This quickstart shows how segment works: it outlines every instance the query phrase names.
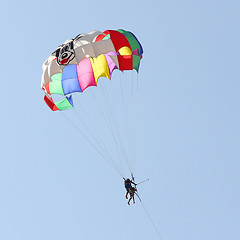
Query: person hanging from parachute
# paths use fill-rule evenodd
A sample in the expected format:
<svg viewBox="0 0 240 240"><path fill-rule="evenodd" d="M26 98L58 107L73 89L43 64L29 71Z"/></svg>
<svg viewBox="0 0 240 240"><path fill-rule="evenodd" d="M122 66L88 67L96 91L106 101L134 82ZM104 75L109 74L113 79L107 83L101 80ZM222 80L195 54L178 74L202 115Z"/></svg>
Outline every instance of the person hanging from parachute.
<svg viewBox="0 0 240 240"><path fill-rule="evenodd" d="M135 202L134 195L137 190L136 187L137 184L129 179L129 178L125 179L124 178L124 183L126 191L126 199L128 199L128 194L130 194L130 199L129 197L128 205L130 205L130 202L133 198L133 202L135 205ZM131 184L134 184L135 186L134 188Z"/></svg>
<svg viewBox="0 0 240 240"><path fill-rule="evenodd" d="M131 173L132 179L131 181L128 177L127 179L123 178L124 180L124 184L126 191L126 199L128 199L128 194L130 195L129 202L128 200L128 205L130 205L130 202L133 198L133 202L135 205L135 200L134 196L136 195L141 202L141 199L139 195L138 196L137 188L136 186L145 182L149 181L149 179L147 179L136 184L134 181L134 177ZM134 187L131 185L134 184Z"/></svg>
<svg viewBox="0 0 240 240"><path fill-rule="evenodd" d="M129 197L128 205L130 205L130 202L133 198L133 204L135 204L135 200L134 195L137 190L135 187L130 187L129 191L126 193L126 198L128 199L128 196L127 195L130 194L130 199Z"/></svg>

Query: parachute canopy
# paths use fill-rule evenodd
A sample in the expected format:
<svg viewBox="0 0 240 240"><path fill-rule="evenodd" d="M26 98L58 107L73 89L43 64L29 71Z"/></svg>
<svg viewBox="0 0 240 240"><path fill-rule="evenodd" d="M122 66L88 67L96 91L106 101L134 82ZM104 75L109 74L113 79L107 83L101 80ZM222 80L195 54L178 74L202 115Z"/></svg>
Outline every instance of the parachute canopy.
<svg viewBox="0 0 240 240"><path fill-rule="evenodd" d="M134 34L128 31L122 30L107 30L103 32L97 31L93 31L88 34L79 34L73 39L67 40L52 53L43 64L43 70L41 86L45 94L44 99L46 103L53 111L62 110L73 108L73 102L71 94L75 92L82 92L90 86L97 86L98 79L101 77L105 77L111 80L112 73L114 69L118 69L122 71L135 69L138 73L141 58L142 60L143 49L140 43ZM60 101L55 102L51 95L56 94L62 95L65 97Z"/></svg>

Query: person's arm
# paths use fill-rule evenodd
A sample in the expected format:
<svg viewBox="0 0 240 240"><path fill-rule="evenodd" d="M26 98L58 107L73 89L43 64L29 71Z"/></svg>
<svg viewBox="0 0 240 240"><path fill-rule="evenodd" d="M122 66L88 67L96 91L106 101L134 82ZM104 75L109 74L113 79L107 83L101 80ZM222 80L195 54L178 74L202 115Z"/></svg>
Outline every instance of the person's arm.
<svg viewBox="0 0 240 240"><path fill-rule="evenodd" d="M130 182L136 186L137 184L132 181Z"/></svg>

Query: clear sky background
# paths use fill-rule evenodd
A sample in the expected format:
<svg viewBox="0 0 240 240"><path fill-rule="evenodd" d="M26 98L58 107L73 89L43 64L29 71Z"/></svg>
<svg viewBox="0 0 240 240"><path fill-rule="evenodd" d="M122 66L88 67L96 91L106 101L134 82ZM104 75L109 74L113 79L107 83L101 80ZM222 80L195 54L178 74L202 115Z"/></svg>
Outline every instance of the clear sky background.
<svg viewBox="0 0 240 240"><path fill-rule="evenodd" d="M125 192L121 178L60 114L51 112L43 101L43 93L40 88L42 70L41 65L53 50L67 39L92 30L125 29L134 32L144 47L144 55L141 65L140 75L141 79L138 121L136 164L135 177L139 181L150 177L150 181L139 186L139 193L163 240L240 240L240 194L239 190L240 148L240 115L239 110L240 70L240 36L239 32L240 14L240 2L232 0L133 1L61 1L18 1L14 0L1 3L1 82L0 193L0 240L60 240L101 239L105 240L136 239L159 239L140 202L129 207L124 196Z"/></svg>

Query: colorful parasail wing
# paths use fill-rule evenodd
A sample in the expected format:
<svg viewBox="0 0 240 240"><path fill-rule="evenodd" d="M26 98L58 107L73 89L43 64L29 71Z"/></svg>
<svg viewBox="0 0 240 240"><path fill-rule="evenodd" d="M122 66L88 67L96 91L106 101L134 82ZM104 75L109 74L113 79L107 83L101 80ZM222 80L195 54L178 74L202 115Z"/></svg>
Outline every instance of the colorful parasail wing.
<svg viewBox="0 0 240 240"><path fill-rule="evenodd" d="M97 86L98 80L101 77L111 78L113 70L118 69L122 71L135 69L138 72L141 59L142 59L143 49L139 41L133 33L120 29L122 30L107 30L103 32L97 31L93 31L88 34L79 34L73 39L68 39L53 52L43 64L43 70L41 86L45 94L44 100L49 107L54 111L61 110L65 110L73 107L73 102L71 94L75 92L82 92L87 88L91 86ZM52 94L57 94L65 96L61 101L55 102L52 97Z"/></svg>

